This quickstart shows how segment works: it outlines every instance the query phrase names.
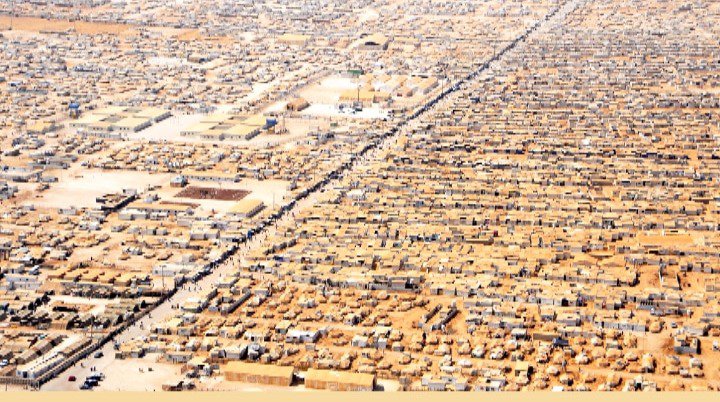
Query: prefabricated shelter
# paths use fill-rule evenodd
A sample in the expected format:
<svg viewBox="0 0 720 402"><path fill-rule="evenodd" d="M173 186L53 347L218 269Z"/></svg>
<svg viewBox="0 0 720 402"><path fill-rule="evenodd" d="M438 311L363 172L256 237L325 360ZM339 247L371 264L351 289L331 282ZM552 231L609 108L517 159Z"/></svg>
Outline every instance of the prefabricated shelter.
<svg viewBox="0 0 720 402"><path fill-rule="evenodd" d="M295 368L291 366L282 366L261 364L247 363L236 361L231 361L224 367L224 376L227 381L237 381L241 382L263 384L279 386L289 386L292 384L293 376L295 372Z"/></svg>
<svg viewBox="0 0 720 402"><path fill-rule="evenodd" d="M243 199L234 205L228 212L228 214L238 216L242 218L249 218L255 215L261 211L264 207L264 203L262 201L253 199Z"/></svg>
<svg viewBox="0 0 720 402"><path fill-rule="evenodd" d="M371 374L344 372L331 370L311 369L307 371L305 378L305 384L306 388L317 389L323 389L339 391L373 391L375 384L375 375Z"/></svg>

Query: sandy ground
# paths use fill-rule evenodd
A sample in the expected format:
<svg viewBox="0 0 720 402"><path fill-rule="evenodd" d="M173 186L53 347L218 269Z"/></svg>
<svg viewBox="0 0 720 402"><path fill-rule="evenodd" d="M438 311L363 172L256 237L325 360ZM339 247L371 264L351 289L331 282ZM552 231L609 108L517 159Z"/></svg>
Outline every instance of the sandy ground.
<svg viewBox="0 0 720 402"><path fill-rule="evenodd" d="M147 128L127 135L128 140L168 141L173 142L202 142L200 138L188 137L180 135L180 131L193 125L201 121L206 115L199 113L198 114L180 115L174 115Z"/></svg>
<svg viewBox="0 0 720 402"><path fill-rule="evenodd" d="M12 23L10 16L0 16L0 30L7 30L9 29L36 32L45 31L57 32L70 30L74 30L78 33L83 34L110 34L135 35L139 32L135 26L129 24L77 21L73 21L32 17L16 17L12 18ZM144 27L145 31L157 32L168 37L176 37L180 40L187 41L191 40L208 39L203 37L197 29L182 29L167 27Z"/></svg>
<svg viewBox="0 0 720 402"><path fill-rule="evenodd" d="M31 201L35 206L57 208L74 206L79 207L92 207L97 206L95 198L107 193L119 192L126 188L131 188L143 191L147 186L156 185L162 185L169 182L173 175L169 174L150 174L146 172L124 171L104 171L96 169L87 169L80 173L72 169L64 171L59 171L59 182L52 184L50 189L46 190L41 198Z"/></svg>
<svg viewBox="0 0 720 402"><path fill-rule="evenodd" d="M224 381L223 376L216 376L211 378L201 378L196 384L198 390L221 391L261 392L274 391L292 391L302 392L315 390L309 390L302 385L287 387L258 384L229 381Z"/></svg>
<svg viewBox="0 0 720 402"><path fill-rule="evenodd" d="M377 106L365 108L360 112L341 111L337 106L342 92L357 88L357 80L349 77L336 76L332 76L324 79L299 91L299 95L307 100L311 105L307 108L299 113L303 116L365 118L375 119L387 117L387 111Z"/></svg>
<svg viewBox="0 0 720 402"><path fill-rule="evenodd" d="M15 392L25 391L29 391L29 389L24 386L18 385L5 384L1 384L0 386L0 390Z"/></svg>
<svg viewBox="0 0 720 402"><path fill-rule="evenodd" d="M311 105L316 104L333 104L337 103L342 92L347 90L356 89L357 87L357 80L349 77L333 76L321 80L318 84L311 85L299 91L299 95L308 101Z"/></svg>
<svg viewBox="0 0 720 402"><path fill-rule="evenodd" d="M43 31L63 31L71 29L75 29L78 33L85 34L117 34L129 30L132 26L125 24L95 23L80 21L54 20L41 18L27 17L14 17L12 20L12 28L18 30L22 30L38 32ZM0 29L4 30L10 28L12 19L8 16L0 16Z"/></svg>
<svg viewBox="0 0 720 402"><path fill-rule="evenodd" d="M282 100L284 101L279 101L271 104L264 108L263 112L268 112L281 113L285 111L285 108L288 102L289 101Z"/></svg>
<svg viewBox="0 0 720 402"><path fill-rule="evenodd" d="M358 20L361 22L365 22L377 20L379 18L379 14L378 11L372 8L368 8L358 12Z"/></svg>
<svg viewBox="0 0 720 402"><path fill-rule="evenodd" d="M198 181L190 181L190 185L205 187L211 187L231 189L243 189L251 192L244 199L254 199L263 201L267 207L271 207L274 201L277 205L282 204L284 198L288 192L289 182L281 180L264 180L262 181L246 178L237 183L209 183ZM167 185L157 191L158 194L163 201L171 201L195 203L200 205L198 209L208 212L212 211L219 212L226 212L238 202L236 201L208 200L175 197L181 191L177 188Z"/></svg>
<svg viewBox="0 0 720 402"><path fill-rule="evenodd" d="M86 361L86 369L92 365L97 368L96 373L103 373L105 377L94 390L103 391L161 391L163 383L180 378L181 365L157 362L158 354L150 354L141 359L115 360L111 353L107 353L101 358L89 357ZM81 375L72 371L82 369L77 364L71 368L72 374L64 374L49 383L54 385L49 390L60 391L77 391L87 376L94 373L88 370ZM69 375L75 375L77 380L73 382L68 381Z"/></svg>
<svg viewBox="0 0 720 402"><path fill-rule="evenodd" d="M78 297L66 295L55 295L50 297L51 303L56 301L61 302L72 304L88 305L92 305L94 307L87 312L95 315L99 315L103 313L105 309L108 304L117 303L117 302L110 299L98 299L83 297Z"/></svg>
<svg viewBox="0 0 720 402"><path fill-rule="evenodd" d="M160 391L164 383L180 375L180 365L156 362L158 355L149 355L142 359L114 360L112 364L105 369L106 380L101 381L96 389L100 391L115 391L119 390L128 391ZM151 367L152 371L147 370Z"/></svg>
<svg viewBox="0 0 720 402"><path fill-rule="evenodd" d="M272 206L273 202L277 204L281 204L288 191L289 182L281 180L266 180L260 181L253 179L244 179L240 182L240 186L252 192L246 197L249 199L257 199L263 201L267 206Z"/></svg>
<svg viewBox="0 0 720 402"><path fill-rule="evenodd" d="M357 112L351 111L350 109L342 110L334 105L328 104L312 104L311 106L301 112L302 115L311 116L334 117L340 117L364 119L380 119L388 117L388 110L376 106L362 108L364 110Z"/></svg>
<svg viewBox="0 0 720 402"><path fill-rule="evenodd" d="M376 384L379 385L377 386L382 388L382 390L388 392L392 391L393 392L398 391L401 389L401 385L398 381L394 380L384 379L376 379Z"/></svg>

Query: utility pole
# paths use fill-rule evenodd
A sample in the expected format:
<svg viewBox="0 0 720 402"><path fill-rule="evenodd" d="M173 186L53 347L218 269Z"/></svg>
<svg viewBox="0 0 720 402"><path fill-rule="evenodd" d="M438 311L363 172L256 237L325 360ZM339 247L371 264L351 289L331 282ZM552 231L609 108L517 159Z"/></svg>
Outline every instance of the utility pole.
<svg viewBox="0 0 720 402"><path fill-rule="evenodd" d="M93 315L91 316L90 333L90 340L92 343L93 339L93 329L95 321L95 316Z"/></svg>

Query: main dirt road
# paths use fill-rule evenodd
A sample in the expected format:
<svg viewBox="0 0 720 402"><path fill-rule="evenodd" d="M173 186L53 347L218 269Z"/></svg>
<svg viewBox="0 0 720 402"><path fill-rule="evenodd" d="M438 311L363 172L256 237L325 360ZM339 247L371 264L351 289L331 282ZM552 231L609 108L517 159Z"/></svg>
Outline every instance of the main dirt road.
<svg viewBox="0 0 720 402"><path fill-rule="evenodd" d="M237 267L242 263L250 251L264 246L268 238L273 236L276 231L276 225L266 227L261 234L254 236L252 240L242 245L236 254L220 265L209 274L195 283L189 283L184 285L171 297L141 318L133 325L117 335L114 340L121 343L130 340L149 336L152 324L166 320L178 312L173 306L183 304L187 299L196 295L198 291L210 288L220 279L236 271ZM109 384L126 384L123 390L139 386L138 390L153 389L146 385L140 384L130 385L127 375L132 375L132 381L141 380L151 380L155 383L159 380L157 375L146 373L142 376L137 368L148 367L148 364L142 364L128 372L128 364L114 359L114 353L113 342L108 342L101 350L103 357L99 358L93 357L95 353L81 360L54 379L43 385L41 390L77 390L85 377L100 371L106 375L106 380L100 383L99 389L116 389ZM306 208L316 203L318 193L314 193L297 203L292 212L286 214L278 221L278 225L288 223L293 217L295 212ZM158 390L164 381L180 378L179 373L172 373L157 384ZM162 369L162 365L153 366L153 372L168 372ZM78 380L74 382L67 381L70 376L75 376ZM95 367L95 372L91 371L91 367Z"/></svg>
<svg viewBox="0 0 720 402"><path fill-rule="evenodd" d="M479 69L434 97L409 117L402 120L380 140L374 142L353 162L330 174L324 184L317 187L305 198L299 201L282 216L279 223L289 223L296 213L315 204L319 194L323 192L328 183L357 167L371 162L378 154L393 145L400 133L405 133L433 109L441 105L448 96L460 90L465 82L475 79L479 74L495 65L504 54L525 41L527 37L542 27L555 24L580 4L577 0L571 0L549 14L541 21L534 25L504 48ZM68 376L75 376L79 382L92 373L91 368L106 375L106 380L101 383L98 389L125 389L159 389L163 382L180 378L178 373L170 371L168 375L162 376L151 376L141 374L133 368L123 367L122 361L115 361L114 357L113 342L108 342L101 350L104 356L96 359L91 355L81 360L52 380L42 386L42 390L75 390L80 384L68 381ZM187 284L174 295L113 339L118 342L147 337L152 323L165 320L177 312L172 305L180 305L199 290L207 289L215 284L220 278L233 272L239 263L247 256L249 251L263 246L267 238L275 233L276 225L266 226L262 232L240 248L236 254L196 283Z"/></svg>

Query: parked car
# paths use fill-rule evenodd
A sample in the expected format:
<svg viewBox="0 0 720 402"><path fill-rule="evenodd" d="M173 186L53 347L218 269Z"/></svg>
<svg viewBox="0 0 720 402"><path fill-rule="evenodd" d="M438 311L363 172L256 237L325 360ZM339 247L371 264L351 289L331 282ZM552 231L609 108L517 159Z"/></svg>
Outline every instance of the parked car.
<svg viewBox="0 0 720 402"><path fill-rule="evenodd" d="M98 374L94 374L87 377L88 380L91 381L97 382L103 380L104 378L104 374L100 373Z"/></svg>
<svg viewBox="0 0 720 402"><path fill-rule="evenodd" d="M71 382L75 382L76 380L76 376L72 376L72 375L68 377L68 381Z"/></svg>

